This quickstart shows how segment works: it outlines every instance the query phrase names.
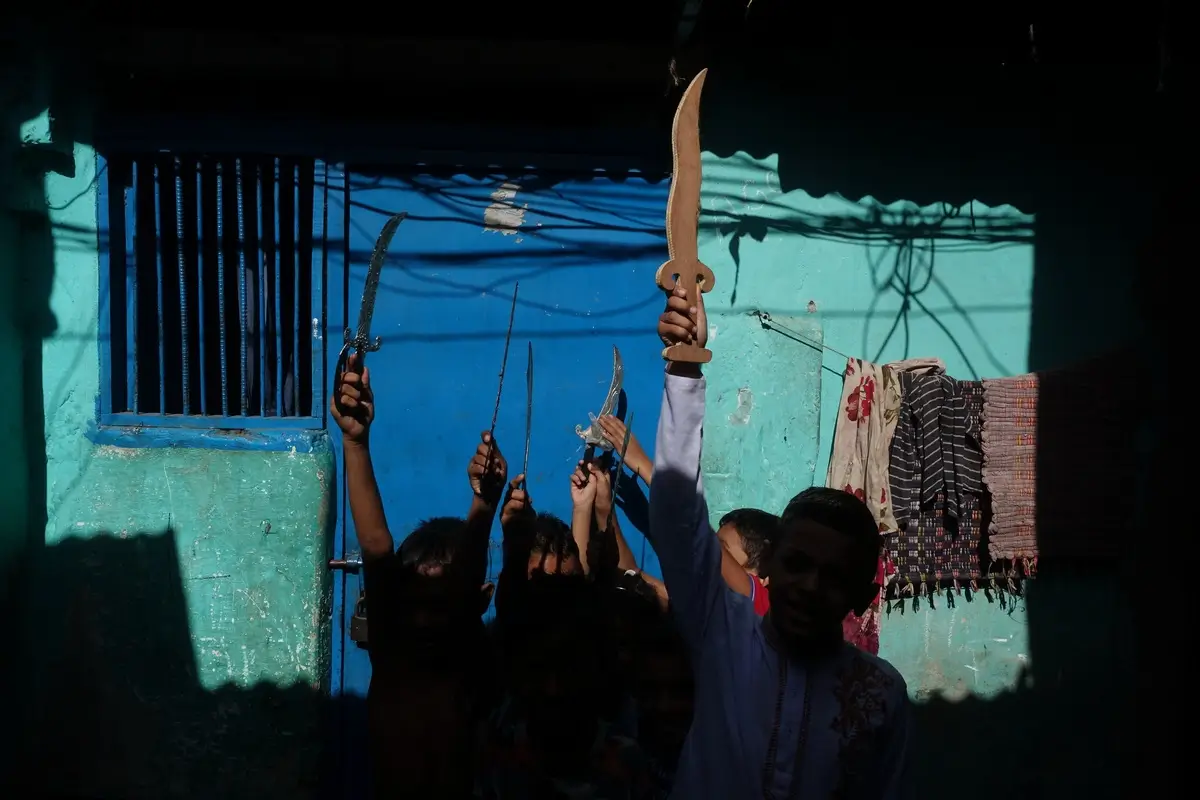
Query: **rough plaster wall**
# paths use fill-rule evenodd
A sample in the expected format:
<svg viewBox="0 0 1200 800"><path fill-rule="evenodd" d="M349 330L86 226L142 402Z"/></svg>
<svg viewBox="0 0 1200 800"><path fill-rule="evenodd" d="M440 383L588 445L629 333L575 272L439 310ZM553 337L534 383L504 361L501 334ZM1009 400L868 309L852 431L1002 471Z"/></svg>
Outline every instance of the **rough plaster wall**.
<svg viewBox="0 0 1200 800"><path fill-rule="evenodd" d="M726 399L708 413L706 455L730 428L728 394L740 385L795 380L797 393L784 411L761 409L755 392L754 418L773 417L764 427L785 429L794 454L812 451L815 465L783 452L771 454L794 468L795 475L768 474L757 463L738 454L751 492L762 483L771 509L811 483L824 484L846 359L834 351L883 362L910 357L935 356L945 360L949 373L962 379L1017 374L1026 371L1033 272L1032 220L1011 207L988 208L977 202L941 226L953 234L932 243L926 234L916 238L910 255L895 232L940 220L947 209L900 203L882 206L869 197L854 202L835 195L812 197L801 191L781 192L776 157L758 160L742 152L724 160L705 153L701 257L718 276L706 308L719 327L729 321L739 328L758 328L752 311L764 311L790 328L798 319L810 326L804 338L817 337L825 346L818 379L809 359L810 348L776 334L753 331L754 347L737 343L735 364L722 364L723 341L718 330L710 376ZM895 611L882 624L881 653L903 671L914 699L936 694L991 696L1013 686L1029 651L1023 603L1010 612L979 600L947 608ZM979 231L1018 229L1025 240L984 245L952 240L970 226ZM819 391L819 415L795 407L810 403ZM779 351L795 353L796 364L780 364ZM890 232L865 238L863 231ZM908 303L902 288L909 284Z"/></svg>
<svg viewBox="0 0 1200 800"><path fill-rule="evenodd" d="M764 329L756 317L740 312L725 313L733 281L719 281L705 299L709 313L709 346L714 352L714 361L705 369L709 385L703 466L706 494L714 527L723 514L740 507L757 507L779 512L796 492L797 483L809 484L818 459L816 435L820 422L821 356L821 325L815 315L776 318L777 322L801 334L809 344L801 344ZM737 358L720 358L721 353L737 353Z"/></svg>
<svg viewBox="0 0 1200 800"><path fill-rule="evenodd" d="M62 637L50 637L39 650L39 689L50 730L67 729L77 757L50 781L63 792L103 789L126 796L249 796L253 794L308 796L319 784L322 710L329 655L328 573L323 533L331 506L320 487L332 480L332 456L209 450L130 449L96 446L76 488L56 509L62 529L46 549L45 574L54 576L61 589L39 605L41 619ZM85 722L72 721L81 706L90 710ZM103 748L88 747L92 739L104 739Z"/></svg>
<svg viewBox="0 0 1200 800"><path fill-rule="evenodd" d="M54 282L51 306L58 328L43 348L48 521L40 584L51 590L38 597L40 645L34 651L47 735L84 710L95 722L71 725L79 741L68 764L57 764L54 783L64 791L150 797L219 796L308 796L315 791L319 767L320 725L329 665L328 576L324 565L334 481L334 459L327 445L312 453L185 449L134 450L94 446L84 435L94 416L99 385L97 328L104 297L98 290L94 151L77 144L75 177L47 176L46 193L54 227Z"/></svg>
<svg viewBox="0 0 1200 800"><path fill-rule="evenodd" d="M85 466L92 456L92 446L84 435L89 421L94 419L99 383L98 329L100 304L98 255L96 243L96 161L93 149L81 144L75 146L75 177L66 177L51 172L45 179L46 195L54 232L54 270L50 309L56 321L56 333L43 344L43 377L47 464L48 541L59 539L62 528L57 519L57 509L81 481Z"/></svg>
<svg viewBox="0 0 1200 800"><path fill-rule="evenodd" d="M130 449L97 445L94 449L75 489L55 508L61 527L47 543L51 546L71 539L114 535L118 541L134 539L144 532L171 532L185 602L184 617L174 621L188 632L195 679L202 688L213 689L231 683L248 688L261 681L320 689L327 677L328 617L324 590L328 582L324 533L330 512L330 495L321 488L333 480L332 453L308 454L220 450Z"/></svg>

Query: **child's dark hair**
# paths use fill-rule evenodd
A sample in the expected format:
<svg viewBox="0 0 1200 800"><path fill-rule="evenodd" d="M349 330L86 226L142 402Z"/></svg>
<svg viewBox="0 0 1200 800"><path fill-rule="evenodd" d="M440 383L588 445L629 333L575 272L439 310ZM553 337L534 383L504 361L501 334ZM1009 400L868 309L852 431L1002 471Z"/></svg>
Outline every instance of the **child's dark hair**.
<svg viewBox="0 0 1200 800"><path fill-rule="evenodd" d="M747 557L744 567L748 569L758 569L772 542L776 540L780 521L779 517L766 511L752 508L742 508L729 512L720 519L719 527L732 526L737 532L741 540L742 547Z"/></svg>
<svg viewBox="0 0 1200 800"><path fill-rule="evenodd" d="M402 541L398 553L400 563L405 570L418 574L442 573L453 569L454 573L481 585L486 578L486 552L483 558L469 546L466 520L458 517L435 517L422 522Z"/></svg>
<svg viewBox="0 0 1200 800"><path fill-rule="evenodd" d="M823 487L812 487L801 492L791 499L780 518L780 531L785 532L791 530L797 522L804 520L814 522L836 531L851 540L854 562L851 566L851 579L857 581L874 581L877 573L881 541L878 524L864 502L851 493L841 490Z"/></svg>
<svg viewBox="0 0 1200 800"><path fill-rule="evenodd" d="M562 519L547 512L541 512L536 517L533 527L533 538L530 551L538 553L551 554L561 558L579 557L578 547L572 535L571 527Z"/></svg>

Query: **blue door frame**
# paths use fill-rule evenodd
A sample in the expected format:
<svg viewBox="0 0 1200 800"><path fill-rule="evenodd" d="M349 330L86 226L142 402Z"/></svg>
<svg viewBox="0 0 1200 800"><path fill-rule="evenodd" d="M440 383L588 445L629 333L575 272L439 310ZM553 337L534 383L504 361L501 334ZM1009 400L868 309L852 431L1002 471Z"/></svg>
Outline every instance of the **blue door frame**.
<svg viewBox="0 0 1200 800"><path fill-rule="evenodd" d="M536 379L529 484L536 508L570 519L568 477L583 448L574 428L599 409L611 376L613 345L620 348L625 364L625 385L636 433L648 452L652 450L662 381L661 346L652 329L663 299L654 282L655 269L667 258L663 224L668 182L599 172L540 172L535 168L439 171L436 178L428 168L331 168L331 180L347 180L345 282L338 280L338 263L330 256L327 337L340 337L346 319L355 319L371 248L387 215L407 211L383 269L372 332L383 339L383 348L368 361L378 404L373 443L376 472L393 534L399 542L420 520L439 515L465 515L471 498L464 467L492 415L514 282L521 282L496 437L517 474L524 440L526 341L534 345ZM368 655L347 638L361 576L334 576L333 690L344 708L358 707L351 699L365 697L370 676ZM362 716L342 726L342 797L363 797ZM359 550L353 524L346 506L343 474L335 555ZM635 553L644 555L645 568L657 574L657 560L624 513L618 516ZM489 580L500 570L498 522L493 535ZM326 338L330 372L338 339ZM329 225L340 210L331 191Z"/></svg>

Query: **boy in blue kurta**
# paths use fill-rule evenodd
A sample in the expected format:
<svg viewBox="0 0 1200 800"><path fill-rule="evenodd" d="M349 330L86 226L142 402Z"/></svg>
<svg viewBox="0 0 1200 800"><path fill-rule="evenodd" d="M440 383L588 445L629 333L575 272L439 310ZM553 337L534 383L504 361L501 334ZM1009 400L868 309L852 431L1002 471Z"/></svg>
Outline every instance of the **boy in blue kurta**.
<svg viewBox="0 0 1200 800"><path fill-rule="evenodd" d="M857 798L872 800L904 797L910 714L904 680L890 664L841 641L841 621L848 611L863 612L876 594L876 566L880 543L877 525L867 507L851 494L825 488L806 489L789 503L761 571L769 578L770 611L764 618L756 614L750 599L729 589L721 574L721 545L710 527L700 471L706 385L699 364L670 363L667 367L650 500L650 535L660 560L675 619L691 651L696 687L694 722L681 756L672 798ZM696 308L677 287L659 320L658 333L665 346L687 341L704 347L707 333L702 299Z"/></svg>

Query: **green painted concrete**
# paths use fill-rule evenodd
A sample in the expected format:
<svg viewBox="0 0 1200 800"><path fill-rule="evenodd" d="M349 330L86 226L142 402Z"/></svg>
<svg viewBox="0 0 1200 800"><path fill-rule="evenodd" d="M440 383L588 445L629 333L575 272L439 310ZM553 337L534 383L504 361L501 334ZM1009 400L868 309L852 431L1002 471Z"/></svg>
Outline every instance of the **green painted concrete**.
<svg viewBox="0 0 1200 800"><path fill-rule="evenodd" d="M706 298L715 355L707 374L719 403L710 413L706 429L706 471L723 472L729 446L739 467L738 482L768 508L779 509L797 490L824 482L842 385L843 354L879 361L935 356L944 359L950 374L966 379L1024 373L1027 363L1033 271L1032 219L1011 207L989 208L978 203L959 209L898 203L882 206L869 197L854 202L835 195L812 197L801 191L782 192L775 157L760 159L741 153L724 159L705 154L701 259L716 272L716 287ZM1011 612L981 601L959 604L953 612L943 607L891 613L882 625L881 653L903 672L916 699L942 691L990 696L1013 686L1029 652L1023 603ZM755 391L753 416L770 436L757 436L763 458L752 457L741 443L725 445L734 432L728 407L740 388L767 382L777 398L772 408ZM795 338L763 330L753 312L766 311L779 327L795 331ZM983 238L990 231L1019 241L984 244L964 242L967 233ZM903 284L911 285L906 309ZM933 240L926 229L920 226L937 226Z"/></svg>
<svg viewBox="0 0 1200 800"><path fill-rule="evenodd" d="M262 680L320 685L328 665L323 635L327 624L322 606L327 583L324 565L333 481L332 455L319 453L218 451L184 448L137 450L93 446L84 434L94 417L99 380L97 330L100 299L95 241L95 155L82 144L75 149L77 171L75 177L47 176L46 194L55 230L55 283L50 305L59 329L43 346L49 517L45 541L50 547L69 537L89 538L107 531L125 537L144 531L174 530L180 556L179 571L185 582L199 680L206 686ZM241 654L222 652L236 646Z"/></svg>
<svg viewBox="0 0 1200 800"><path fill-rule="evenodd" d="M330 511L328 484L334 478L331 454L306 455L271 452L119 448L102 446L93 448L75 486L63 494L54 507L58 527L46 543L52 547L68 537L89 538L107 535L134 542L140 532L171 531L186 603L186 624L199 685L211 690L230 683L248 688L261 681L284 685L300 683L319 690L327 679L329 638L326 598L329 581L324 533Z"/></svg>
<svg viewBox="0 0 1200 800"><path fill-rule="evenodd" d="M808 485L818 460L818 441L814 434L819 423L822 328L814 315L773 317L774 322L798 333L808 344L800 344L763 328L757 317L743 313L712 315L710 310L709 337L715 360L705 368L710 384L703 467L707 497L714 522L730 510L747 506L778 510L795 494L797 483ZM721 277L711 297L724 289ZM720 307L719 300L707 307ZM721 357L732 352L737 358Z"/></svg>

